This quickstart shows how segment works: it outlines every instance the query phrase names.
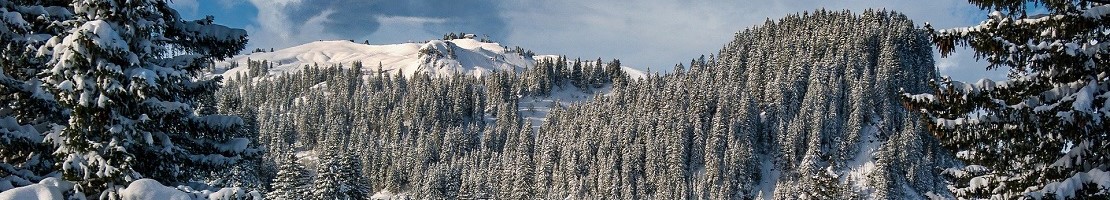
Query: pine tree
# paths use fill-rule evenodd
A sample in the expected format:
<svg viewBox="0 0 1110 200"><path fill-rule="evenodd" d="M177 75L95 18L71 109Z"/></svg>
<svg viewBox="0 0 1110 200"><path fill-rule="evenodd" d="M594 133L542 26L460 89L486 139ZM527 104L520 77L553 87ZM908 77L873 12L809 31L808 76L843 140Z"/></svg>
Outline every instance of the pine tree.
<svg viewBox="0 0 1110 200"><path fill-rule="evenodd" d="M535 163L533 155L535 155L535 145L531 123L527 123L524 127L522 127L516 137L516 145L511 153L516 155L513 167L515 167L510 194L509 198L516 199L534 199L538 197L535 193L536 181L534 180L535 168Z"/></svg>
<svg viewBox="0 0 1110 200"><path fill-rule="evenodd" d="M976 83L965 83L942 77L931 82L932 92L924 94L908 93L902 96L907 106L913 110L921 110L935 137L948 149L961 154L959 158L968 164L983 167L956 169L950 178L958 198L1012 198L1033 197L1076 198L1094 195L1106 199L1107 189L1091 187L1097 180L1089 178L1088 174L1110 171L1110 151L1105 148L1110 142L1110 117L1107 113L1110 87L1105 75L1110 73L1110 61L1104 58L1110 55L1106 42L1110 37L1104 32L1110 21L1105 11L1110 2L1081 0L1048 1L1032 0L1013 1L969 0L984 10L994 10L987 19L972 29L935 30L927 26L933 35L933 41L943 55L951 54L957 46L968 46L975 51L975 55L988 61L987 69L1009 68L1009 81L980 80ZM1049 187L1066 182L1076 187ZM1042 6L1044 10L1029 9Z"/></svg>
<svg viewBox="0 0 1110 200"><path fill-rule="evenodd" d="M319 159L316 169L316 176L313 180L311 193L314 199L321 200L333 200L346 199L347 184L343 181L348 173L344 171L343 160L340 147L341 141L336 135L330 134L324 134L325 138L320 146L316 149ZM339 126L329 125L329 129L335 129Z"/></svg>
<svg viewBox="0 0 1110 200"><path fill-rule="evenodd" d="M342 169L343 174L341 174L343 184L347 185L345 193L345 196L350 199L365 199L369 198L373 191L370 187L370 183L366 182L362 169L363 165L354 150L348 149L344 154Z"/></svg>
<svg viewBox="0 0 1110 200"><path fill-rule="evenodd" d="M581 59L576 59L571 67L569 75L569 79L574 86L580 89L586 89L585 85L586 80L584 67Z"/></svg>
<svg viewBox="0 0 1110 200"><path fill-rule="evenodd" d="M246 42L245 31L212 24L212 18L185 22L165 1L147 0L120 2L94 1L75 1L66 8L77 15L65 21L67 30L56 35L40 49L49 59L43 85L70 114L65 128L49 133L48 137L56 147L55 154L65 179L79 183L79 191L103 198L113 196L114 189L140 178L152 178L167 184L175 184L192 179L192 173L215 170L217 166L237 163L250 140L240 138L242 121L239 117L197 114L199 100L214 93L220 79L206 79L197 75L215 60L229 57L243 49ZM201 155L214 155L222 155L212 159Z"/></svg>
<svg viewBox="0 0 1110 200"><path fill-rule="evenodd" d="M599 57L593 64L590 68L589 76L590 78L589 82L591 87L596 88L600 88L603 84L608 83L611 81L608 74L604 73L602 60Z"/></svg>
<svg viewBox="0 0 1110 200"><path fill-rule="evenodd" d="M314 180L312 186L313 184L312 196L318 200L334 200L345 199L344 188L342 186L340 170L342 170L340 165L337 159L328 159L323 163L319 163L322 165L317 167L317 175Z"/></svg>
<svg viewBox="0 0 1110 200"><path fill-rule="evenodd" d="M272 191L267 194L267 198L272 199L286 200L301 199L310 195L308 189L310 182L305 167L299 163L291 150L284 150L275 161L280 163L277 175L271 184Z"/></svg>
<svg viewBox="0 0 1110 200"><path fill-rule="evenodd" d="M56 35L61 31L48 24L60 23L66 16L62 13L32 13L27 11L41 8L43 6L28 2L20 2L0 1L0 15L5 16L0 26L0 77L0 104L0 142L0 170L0 185L10 184L21 187L24 183L15 180L36 181L53 170L52 146L44 142L40 133L65 123L62 108L42 86L42 82L36 74L48 68L45 57L39 57L35 47L43 45L46 41L35 40L31 37L40 34Z"/></svg>

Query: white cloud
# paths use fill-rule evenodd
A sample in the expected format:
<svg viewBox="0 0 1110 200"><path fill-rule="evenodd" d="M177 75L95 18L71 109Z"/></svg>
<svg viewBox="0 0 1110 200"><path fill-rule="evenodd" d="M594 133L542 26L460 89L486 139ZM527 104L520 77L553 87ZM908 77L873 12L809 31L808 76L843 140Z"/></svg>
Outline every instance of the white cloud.
<svg viewBox="0 0 1110 200"><path fill-rule="evenodd" d="M986 70L987 63L977 61L974 57L974 52L970 49L962 48L955 51L946 57L940 56L938 52L934 51L934 57L939 73L942 75L948 76L954 80L969 82L975 82L983 78L988 78L994 80L1002 80L1006 78L1007 69Z"/></svg>
<svg viewBox="0 0 1110 200"><path fill-rule="evenodd" d="M227 9L232 8L241 3L243 3L247 1L245 0L221 0L217 1L219 4L223 9Z"/></svg>
<svg viewBox="0 0 1110 200"><path fill-rule="evenodd" d="M446 23L449 21L444 18L420 17L408 16L388 16L380 15L375 17L380 23L385 24L401 24L414 25L437 24L441 24Z"/></svg>
<svg viewBox="0 0 1110 200"><path fill-rule="evenodd" d="M437 38L441 34L448 32L479 32L495 36L499 36L506 31L497 1L490 0L460 1L418 0L403 1L381 0L315 0L311 1L293 0L250 0L251 4L257 7L256 26L248 27L252 42L248 48L282 48L311 41L344 39L357 40L367 39L376 42L394 42L399 37L406 37L410 40L418 41ZM381 27L389 27L394 29L382 31ZM435 37L414 38L418 36L433 36Z"/></svg>
<svg viewBox="0 0 1110 200"><path fill-rule="evenodd" d="M296 6L300 4L301 0L250 0L251 3L256 6L258 13L256 18L258 27L248 27L247 29L251 37L252 42L251 46L265 48L281 48L309 42L329 35L323 29L320 24L329 20L328 17L335 12L328 10L322 10L317 14L304 21L291 20L286 10L291 6Z"/></svg>

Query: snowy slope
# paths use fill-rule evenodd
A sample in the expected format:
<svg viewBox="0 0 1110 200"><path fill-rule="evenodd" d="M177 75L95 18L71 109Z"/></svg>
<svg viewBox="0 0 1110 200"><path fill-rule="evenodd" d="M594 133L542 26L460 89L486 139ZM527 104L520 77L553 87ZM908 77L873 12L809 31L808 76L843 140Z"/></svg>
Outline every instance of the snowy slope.
<svg viewBox="0 0 1110 200"><path fill-rule="evenodd" d="M122 199L129 200L218 200L251 199L259 200L263 199L262 194L257 191L247 191L246 189L237 187L225 188L211 188L203 190L196 190L187 186L182 186L172 187L163 185L157 181L152 179L140 179L134 181L117 192ZM0 192L0 200L62 200L67 198L63 195L74 189L74 183L53 177L48 177L35 184L30 185Z"/></svg>
<svg viewBox="0 0 1110 200"><path fill-rule="evenodd" d="M279 74L283 72L296 72L309 65L331 66L341 64L348 66L354 62L362 62L365 70L375 70L378 64L382 65L383 69L392 73L401 73L408 77L417 72L425 72L435 75L443 75L457 73L480 75L499 70L517 70L532 66L534 60L509 51L498 43L485 43L470 39L457 39L453 40L433 40L426 43L410 43L383 45L369 45L342 40L313 42L271 52L261 52L237 56L222 64L227 67L231 62L238 63L240 67L224 72L225 77L246 71L246 63L250 60L266 60L276 64L269 74Z"/></svg>
<svg viewBox="0 0 1110 200"><path fill-rule="evenodd" d="M551 94L546 96L527 96L521 99L518 105L518 111L526 123L530 123L533 129L537 129L542 126L546 120L549 113L554 109L564 108L574 104L590 101L598 95L608 96L612 94L612 85L607 85L601 88L585 89L581 89L568 84L553 88ZM630 74L633 78L637 77Z"/></svg>
<svg viewBox="0 0 1110 200"><path fill-rule="evenodd" d="M362 62L365 70L375 70L380 63L383 70L394 74L399 73L409 77L418 72L428 73L432 75L447 75L458 73L480 76L494 71L505 70L519 71L534 66L537 60L560 57L552 55L525 57L497 43L482 42L472 39L455 39L453 40L432 40L425 43L410 43L379 45L371 45L342 40L313 42L271 52L260 52L237 56L217 65L223 68L220 72L226 77L233 77L237 73L246 73L248 60L258 61L265 60L275 64L269 73L273 75L289 72L298 72L306 66L317 65L323 67L342 64L349 67L353 62ZM644 72L626 67L622 67L628 74L635 78L644 76ZM225 69L232 63L237 63L239 67L232 69Z"/></svg>

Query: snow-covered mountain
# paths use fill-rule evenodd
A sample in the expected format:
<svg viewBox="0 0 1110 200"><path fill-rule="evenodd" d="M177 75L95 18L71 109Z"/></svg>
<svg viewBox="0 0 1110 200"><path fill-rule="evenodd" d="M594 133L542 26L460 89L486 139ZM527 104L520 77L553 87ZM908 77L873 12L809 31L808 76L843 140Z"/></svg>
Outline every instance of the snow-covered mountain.
<svg viewBox="0 0 1110 200"><path fill-rule="evenodd" d="M382 69L394 73L401 73L408 77L417 72L426 72L432 74L440 74L461 73L479 75L498 70L519 69L531 66L535 59L525 57L509 50L497 43L486 43L471 39L456 39L454 40L433 40L426 43L411 43L380 45L371 45L352 42L345 40L313 42L271 52L258 52L234 57L228 61L244 66L250 60L265 60L274 63L274 67L270 71L271 75L286 72L296 72L308 65L328 66L333 65L349 65L354 62L362 62L368 71L376 68L381 63ZM225 71L224 76L245 72L245 66Z"/></svg>
<svg viewBox="0 0 1110 200"><path fill-rule="evenodd" d="M464 38L449 40L433 40L423 43L412 43L373 45L353 42L346 40L324 41L313 42L270 52L258 52L237 56L217 65L226 68L222 73L225 77L233 77L238 73L247 72L247 62L264 60L273 63L274 67L268 73L272 75L299 71L306 66L317 65L323 67L335 65L343 65L348 67L354 62L361 62L366 70L376 70L379 63L383 70L395 74L400 73L410 77L417 72L428 73L434 76L459 73L479 76L501 70L510 70L519 71L535 65L536 61L546 59L558 59L558 55L547 55L527 56L523 53L500 44ZM624 67L631 77L642 77L644 73L635 69ZM226 69L232 63L238 64L236 68Z"/></svg>

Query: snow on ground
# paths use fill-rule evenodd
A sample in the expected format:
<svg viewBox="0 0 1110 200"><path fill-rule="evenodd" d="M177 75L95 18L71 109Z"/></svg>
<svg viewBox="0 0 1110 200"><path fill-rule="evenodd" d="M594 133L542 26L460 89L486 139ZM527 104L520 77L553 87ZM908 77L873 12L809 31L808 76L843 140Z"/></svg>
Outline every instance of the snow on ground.
<svg viewBox="0 0 1110 200"><path fill-rule="evenodd" d="M318 156L314 150L307 150L305 151L299 151L295 152L295 156L297 159L297 161L306 167L306 170L309 174L309 176L315 176L316 169L319 162Z"/></svg>
<svg viewBox="0 0 1110 200"><path fill-rule="evenodd" d="M648 76L647 72L628 67L622 65L622 71L629 75L630 78L635 79L642 79Z"/></svg>
<svg viewBox="0 0 1110 200"><path fill-rule="evenodd" d="M775 190L780 177L781 170L777 169L772 162L772 158L768 156L759 156L762 158L768 158L762 160L760 166L761 174L760 183L756 187L757 197L763 197L763 199L773 199Z"/></svg>
<svg viewBox="0 0 1110 200"><path fill-rule="evenodd" d="M847 168L844 172L840 172L840 183L845 183L847 180L854 184L853 187L858 190L871 187L866 185L868 177L876 168L874 157L874 153L880 149L882 144L881 140L877 137L878 127L870 125L861 129L859 145L856 155L844 164ZM869 193L869 191L861 191L865 194Z"/></svg>
<svg viewBox="0 0 1110 200"><path fill-rule="evenodd" d="M405 195L403 195L395 194L388 190L381 190L370 197L371 200L380 200L401 199L406 199L402 197Z"/></svg>
<svg viewBox="0 0 1110 200"><path fill-rule="evenodd" d="M220 200L243 199L254 199L259 200L263 199L261 194L256 191L247 191L244 189L236 187L228 188L220 188L215 192L208 190L204 190L196 191L186 186L179 186L176 188L163 185L157 181L152 179L139 179L131 183L126 187L118 191L119 197L124 200ZM39 183L0 192L0 200L62 200L66 198L63 194L67 193L74 188L74 184L54 177L49 177L40 181Z"/></svg>
<svg viewBox="0 0 1110 200"><path fill-rule="evenodd" d="M553 109L564 108L576 103L586 102L592 100L597 94L601 94L607 96L611 93L612 88L610 84L600 88L580 89L569 84L560 87L554 87L551 94L547 96L527 96L522 98L518 105L518 110L522 118L531 123L533 129L538 129L546 120L547 116Z"/></svg>
<svg viewBox="0 0 1110 200"><path fill-rule="evenodd" d="M125 200L143 200L148 199L171 200L190 200L195 199L190 195L180 190L179 190L165 186L155 180L149 179L141 179L131 183L128 187L120 191L120 196Z"/></svg>
<svg viewBox="0 0 1110 200"><path fill-rule="evenodd" d="M35 199L46 200L60 200L64 199L63 192L73 189L73 184L53 177L49 177L44 179L38 183L5 191L0 193L0 200L31 200Z"/></svg>

